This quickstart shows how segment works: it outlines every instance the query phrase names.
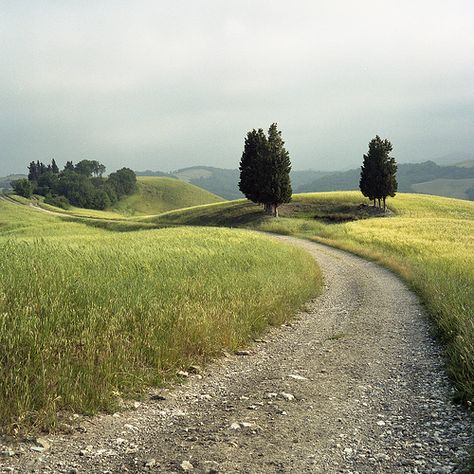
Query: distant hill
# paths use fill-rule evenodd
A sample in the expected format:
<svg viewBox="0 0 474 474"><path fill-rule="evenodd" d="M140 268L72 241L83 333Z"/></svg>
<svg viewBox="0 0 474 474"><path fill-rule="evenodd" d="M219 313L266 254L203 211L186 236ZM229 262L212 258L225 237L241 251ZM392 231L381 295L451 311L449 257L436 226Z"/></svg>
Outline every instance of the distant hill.
<svg viewBox="0 0 474 474"><path fill-rule="evenodd" d="M433 159L437 164L444 166L463 166L463 163L469 162L473 163L469 166L474 166L474 153L468 153L462 152L464 153L452 153L438 157Z"/></svg>
<svg viewBox="0 0 474 474"><path fill-rule="evenodd" d="M451 197L461 199L474 200L474 197L471 190L474 190L474 176L473 178L461 179L451 179L441 178L426 182L418 183L412 185L413 190L417 193L427 194Z"/></svg>
<svg viewBox="0 0 474 474"><path fill-rule="evenodd" d="M25 178L28 176L21 174L14 174L4 177L0 177L0 192L9 190L11 189L10 182L18 179Z"/></svg>
<svg viewBox="0 0 474 474"><path fill-rule="evenodd" d="M456 163L453 166L465 168L470 168L474 167L474 159L472 160L468 160Z"/></svg>
<svg viewBox="0 0 474 474"><path fill-rule="evenodd" d="M170 173L166 173L159 171L139 171L135 173L139 176L164 176L176 178L207 190L224 198L230 200L243 198L243 196L238 187L239 177L239 169L227 169L205 166L194 166L177 170ZM292 184L294 188L298 187L331 173L312 170L305 170L303 171L291 171Z"/></svg>
<svg viewBox="0 0 474 474"><path fill-rule="evenodd" d="M468 199L470 195L467 191L469 187L466 180L474 177L474 168L463 168L456 166L440 166L432 161L427 161L422 163L403 163L398 165L398 180L400 192L420 192L451 197L457 197L464 196L464 199ZM295 192L313 192L347 190L357 190L359 185L360 169L358 168L342 172L333 173L296 188ZM423 183L423 186L415 186L420 184ZM465 182L457 182L460 180Z"/></svg>
<svg viewBox="0 0 474 474"><path fill-rule="evenodd" d="M211 193L194 185L175 178L159 176L138 176L138 191L134 194L126 198L121 200L115 205L113 210L122 214L135 215L151 215L170 210L204 204L214 203L224 201L221 197Z"/></svg>

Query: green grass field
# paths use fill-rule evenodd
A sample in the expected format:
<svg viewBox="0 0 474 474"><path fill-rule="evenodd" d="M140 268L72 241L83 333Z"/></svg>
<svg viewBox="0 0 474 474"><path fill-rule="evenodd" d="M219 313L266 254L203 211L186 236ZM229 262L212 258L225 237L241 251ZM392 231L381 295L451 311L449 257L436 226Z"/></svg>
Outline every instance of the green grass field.
<svg viewBox="0 0 474 474"><path fill-rule="evenodd" d="M461 199L469 199L466 191L474 185L474 178L467 178L465 179L438 179L421 183L413 184L412 188L415 192L419 193L450 197Z"/></svg>
<svg viewBox="0 0 474 474"><path fill-rule="evenodd" d="M200 229L187 227L147 230L136 230L138 223L116 222L106 229L96 227L97 222L51 215L0 200L0 381L0 422L2 430L10 433L53 428L58 422L58 412L94 413L99 410L116 410L122 398L138 396L149 387L174 378L176 370L217 355L222 348L236 349L269 325L281 323L295 312L299 306L319 291L323 281L315 262L303 251L249 231L222 229Z"/></svg>
<svg viewBox="0 0 474 474"><path fill-rule="evenodd" d="M138 186L138 191L134 194L126 198L119 201L114 207L114 211L127 215L149 215L156 214L175 209L223 201L223 199L201 188L177 179L162 177L152 177L140 176L137 178Z"/></svg>
<svg viewBox="0 0 474 474"><path fill-rule="evenodd" d="M104 210L85 209L72 206L68 209L61 209L44 203L42 196L34 196L31 201L11 193L9 197L23 204L31 203L46 210L72 216L88 218L114 220L122 220L126 217L135 216L154 215L171 210L186 208L210 203L223 202L222 198L201 188L180 180L166 177L159 177L137 176L137 182L138 188L137 192L119 201L112 209Z"/></svg>
<svg viewBox="0 0 474 474"><path fill-rule="evenodd" d="M316 193L295 195L292 204L281 208L281 218L275 219L263 217L261 208L244 200L179 211L171 212L148 219L150 223L173 224L240 226L271 232L295 235L342 248L381 263L399 274L419 293L435 323L440 335L445 343L449 361L449 371L458 388L458 397L474 403L474 202L416 194L401 194L387 202L394 216L367 219L366 210L358 210L358 204L368 202L357 192L338 192L333 193Z"/></svg>

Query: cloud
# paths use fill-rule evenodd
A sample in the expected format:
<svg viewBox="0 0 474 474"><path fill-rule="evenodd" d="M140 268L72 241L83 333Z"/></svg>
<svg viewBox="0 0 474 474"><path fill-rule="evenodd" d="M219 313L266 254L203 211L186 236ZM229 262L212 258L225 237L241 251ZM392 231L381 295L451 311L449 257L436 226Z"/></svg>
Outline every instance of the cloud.
<svg viewBox="0 0 474 474"><path fill-rule="evenodd" d="M208 0L164 2L160 1L30 1L3 2L0 20L0 128L0 174L22 170L31 159L100 159L111 169L126 165L136 168L171 169L194 164L237 167L246 130L279 121L296 168L342 168L358 164L370 138L378 132L392 139L399 160L419 160L473 148L474 94L474 38L471 31L474 20L474 7L471 1L348 1L235 1Z"/></svg>

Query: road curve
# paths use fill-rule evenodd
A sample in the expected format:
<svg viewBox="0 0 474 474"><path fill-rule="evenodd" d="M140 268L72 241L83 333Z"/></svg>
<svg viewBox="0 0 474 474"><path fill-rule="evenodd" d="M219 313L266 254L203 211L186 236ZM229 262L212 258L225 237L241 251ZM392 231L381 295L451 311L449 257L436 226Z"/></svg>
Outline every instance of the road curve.
<svg viewBox="0 0 474 474"><path fill-rule="evenodd" d="M38 472L146 472L299 473L394 473L457 472L457 467L473 443L472 428L468 413L451 402L452 387L446 377L440 349L430 333L430 324L416 296L392 273L370 262L336 249L290 237L277 237L282 241L303 247L319 262L325 277L324 294L311 302L292 324L271 330L251 347L249 355L228 355L204 368L201 375L190 375L185 384L174 390L164 391L166 400L149 400L133 410L114 416L104 416L82 421L72 435L50 437L51 448L43 453L33 453L24 445L25 454L0 462L21 472L27 467Z"/></svg>

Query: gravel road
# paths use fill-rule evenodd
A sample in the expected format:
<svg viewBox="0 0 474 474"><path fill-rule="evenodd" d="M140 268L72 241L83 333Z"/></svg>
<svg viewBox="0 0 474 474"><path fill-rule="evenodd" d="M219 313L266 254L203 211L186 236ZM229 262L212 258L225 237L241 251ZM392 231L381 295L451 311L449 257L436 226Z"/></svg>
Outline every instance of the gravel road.
<svg viewBox="0 0 474 474"><path fill-rule="evenodd" d="M416 296L392 273L374 264L336 249L289 237L277 238L302 247L318 260L325 276L325 292L290 324L271 330L239 355L227 355L202 369L197 367L183 376L184 384L173 390L165 390L125 413L74 420L73 434L49 436L39 442L5 447L0 463L5 472L114 473L132 472L263 473L436 473L461 472L459 467L473 444L472 422L469 412L451 402L452 388L446 376L440 348L432 336L429 322Z"/></svg>

